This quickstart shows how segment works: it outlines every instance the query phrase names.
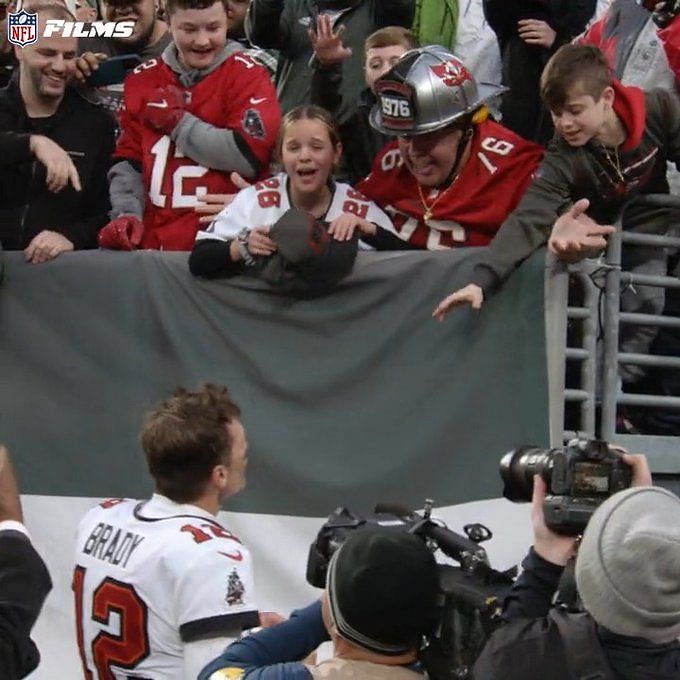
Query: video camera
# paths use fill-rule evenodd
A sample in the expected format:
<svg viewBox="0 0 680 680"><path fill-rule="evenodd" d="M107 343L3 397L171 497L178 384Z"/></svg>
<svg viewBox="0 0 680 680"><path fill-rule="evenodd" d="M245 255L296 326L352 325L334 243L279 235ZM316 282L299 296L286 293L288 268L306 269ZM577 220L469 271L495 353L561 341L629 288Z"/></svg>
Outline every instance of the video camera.
<svg viewBox="0 0 680 680"><path fill-rule="evenodd" d="M364 516L355 514L345 507L336 509L321 528L309 551L306 579L312 586L325 588L328 565L334 552L340 547L351 532L377 526L391 530L417 534L433 552L438 549L461 566L439 564L440 593L435 632L426 639L420 657L428 672L428 676L434 680L463 680L469 677L474 662L491 633L499 623L502 599L512 582L514 574L496 571L490 566L486 551L478 544L491 538L491 532L481 524L465 525L465 536L451 531L442 523L431 518L432 501L427 500L422 515L398 506L378 504L372 514Z"/></svg>
<svg viewBox="0 0 680 680"><path fill-rule="evenodd" d="M546 526L555 531L567 535L577 535L583 532L590 518L599 505L611 495L630 486L632 479L632 470L623 460L619 452L610 448L606 442L599 440L571 440L564 448L547 449L531 446L520 447L507 453L500 462L500 473L504 483L503 495L509 500L517 502L531 501L533 489L533 476L538 473L546 483L548 490L543 506Z"/></svg>

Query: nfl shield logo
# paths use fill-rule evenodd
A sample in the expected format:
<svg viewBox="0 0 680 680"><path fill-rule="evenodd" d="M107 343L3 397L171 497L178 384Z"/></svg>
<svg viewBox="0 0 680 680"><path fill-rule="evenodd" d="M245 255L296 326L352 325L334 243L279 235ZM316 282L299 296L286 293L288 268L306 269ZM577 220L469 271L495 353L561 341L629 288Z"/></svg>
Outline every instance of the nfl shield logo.
<svg viewBox="0 0 680 680"><path fill-rule="evenodd" d="M23 47L37 42L37 14L28 12L21 10L20 12L7 14L8 20L7 29L9 42L18 46Z"/></svg>

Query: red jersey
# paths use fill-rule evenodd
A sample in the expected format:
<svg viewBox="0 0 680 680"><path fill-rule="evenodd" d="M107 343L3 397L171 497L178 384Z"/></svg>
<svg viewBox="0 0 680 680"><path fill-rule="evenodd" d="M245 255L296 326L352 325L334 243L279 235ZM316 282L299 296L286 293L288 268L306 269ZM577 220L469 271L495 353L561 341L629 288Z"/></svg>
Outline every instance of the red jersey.
<svg viewBox="0 0 680 680"><path fill-rule="evenodd" d="M199 227L199 214L194 211L198 196L208 193L235 193L239 191L229 179L230 172L203 167L179 151L170 137L156 131L144 122L141 115L146 100L156 89L170 84L181 87L177 74L159 57L139 65L125 80L123 108L121 112L121 134L114 156L117 160L128 160L141 167L143 187L146 193L144 217L145 233L140 247L173 250L191 250ZM279 129L281 115L275 91L267 70L241 51L231 55L218 67L190 88L183 88L188 94L187 111L211 126L235 131L264 170L259 177L267 174L269 161Z"/></svg>
<svg viewBox="0 0 680 680"><path fill-rule="evenodd" d="M530 182L543 154L543 148L526 140L493 121L487 120L475 126L469 158L458 176L451 185L442 189L422 188L422 201L417 181L404 164L396 140L386 146L375 159L371 173L357 185L357 189L384 209L391 217L398 235L415 248L434 250L444 248L487 245L508 215L513 211ZM428 205L432 214L428 221L424 219Z"/></svg>

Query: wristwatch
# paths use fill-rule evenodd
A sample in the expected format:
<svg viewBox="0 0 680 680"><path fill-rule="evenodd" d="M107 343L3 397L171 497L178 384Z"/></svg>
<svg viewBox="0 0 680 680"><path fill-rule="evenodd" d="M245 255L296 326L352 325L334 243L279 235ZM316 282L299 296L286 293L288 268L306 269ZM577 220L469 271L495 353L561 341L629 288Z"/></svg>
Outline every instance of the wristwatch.
<svg viewBox="0 0 680 680"><path fill-rule="evenodd" d="M246 266L254 266L256 262L254 258L248 249L248 238L250 230L246 227L243 227L238 233L236 238L238 251L242 258Z"/></svg>

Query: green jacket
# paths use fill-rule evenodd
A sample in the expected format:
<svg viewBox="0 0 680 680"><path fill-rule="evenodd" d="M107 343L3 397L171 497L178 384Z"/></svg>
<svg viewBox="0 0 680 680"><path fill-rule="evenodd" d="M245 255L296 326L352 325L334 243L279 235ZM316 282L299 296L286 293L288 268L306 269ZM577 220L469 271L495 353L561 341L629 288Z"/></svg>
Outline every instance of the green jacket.
<svg viewBox="0 0 680 680"><path fill-rule="evenodd" d="M416 0L416 11L412 29L420 45L439 44L451 50L455 49L459 11L458 0Z"/></svg>

